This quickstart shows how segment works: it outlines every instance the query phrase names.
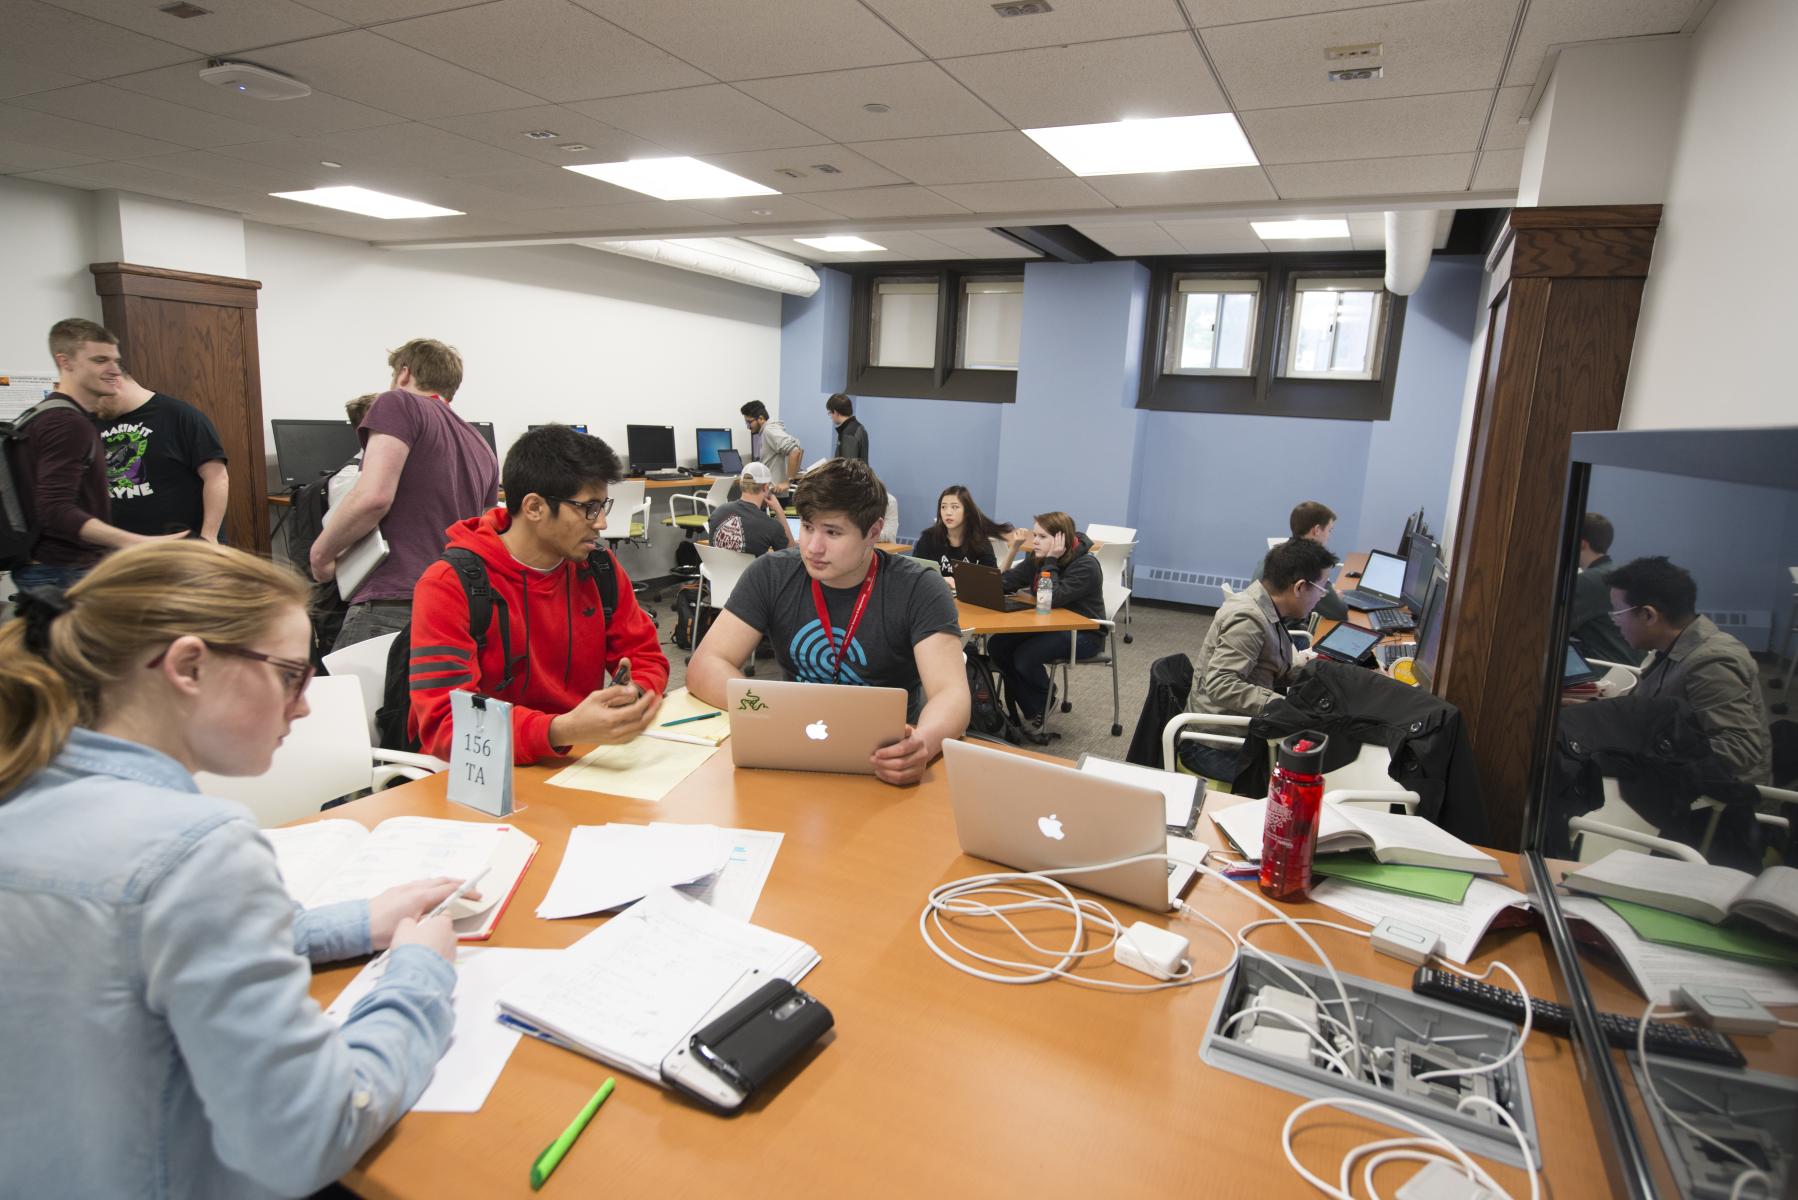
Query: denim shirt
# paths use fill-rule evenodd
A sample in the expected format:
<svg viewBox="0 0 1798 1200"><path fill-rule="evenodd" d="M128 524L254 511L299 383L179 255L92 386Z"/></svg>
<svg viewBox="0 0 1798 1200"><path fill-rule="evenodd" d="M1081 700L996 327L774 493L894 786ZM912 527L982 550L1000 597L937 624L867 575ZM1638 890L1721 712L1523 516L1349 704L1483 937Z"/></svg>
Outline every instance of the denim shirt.
<svg viewBox="0 0 1798 1200"><path fill-rule="evenodd" d="M454 971L440 956L418 945L397 948L382 980L338 1028L309 997L310 963L370 951L368 905L358 901L306 911L294 905L282 887L273 850L239 804L199 794L191 775L170 757L137 744L77 728L58 757L0 805L0 1198L52 1196L137 1197L306 1196L346 1172L420 1095L451 1036Z"/></svg>

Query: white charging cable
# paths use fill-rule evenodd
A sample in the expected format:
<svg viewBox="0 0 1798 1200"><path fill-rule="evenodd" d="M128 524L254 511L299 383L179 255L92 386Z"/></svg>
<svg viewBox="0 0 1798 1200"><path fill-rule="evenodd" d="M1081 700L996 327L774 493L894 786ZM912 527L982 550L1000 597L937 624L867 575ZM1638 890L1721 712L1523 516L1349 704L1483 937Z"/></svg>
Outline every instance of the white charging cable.
<svg viewBox="0 0 1798 1200"><path fill-rule="evenodd" d="M1730 1200L1740 1200L1745 1186L1751 1182L1758 1182L1765 1186L1768 1197L1773 1194L1773 1179L1740 1151L1717 1138L1699 1129L1668 1105L1661 1097L1653 1081L1646 1045L1648 1027L1658 1005L1651 999L1638 1022L1636 1049L1644 1092L1666 1117L1701 1141L1741 1163L1747 1169L1736 1177L1730 1193ZM1682 1019L1692 1015L1684 1009L1661 1014L1663 1019Z"/></svg>
<svg viewBox="0 0 1798 1200"><path fill-rule="evenodd" d="M1290 1113L1282 1129L1282 1148L1289 1164L1305 1181L1334 1200L1355 1200L1351 1190L1352 1167L1361 1157L1372 1155L1363 1172L1363 1181L1372 1200L1379 1200L1372 1184L1373 1171L1383 1162L1399 1160L1427 1162L1433 1159L1448 1159L1471 1181L1506 1200L1511 1200L1510 1193L1503 1188L1461 1148L1413 1116L1377 1102L1351 1097L1325 1097L1301 1104ZM1370 1115L1421 1135L1413 1138L1387 1139L1363 1144L1350 1151L1340 1163L1338 1181L1335 1185L1311 1171L1299 1160L1292 1144L1295 1126L1305 1114L1321 1108L1336 1108ZM1517 1143L1530 1178L1530 1200L1540 1200L1540 1181L1522 1132L1508 1112L1483 1097L1464 1097L1457 1110L1480 1104L1493 1109Z"/></svg>

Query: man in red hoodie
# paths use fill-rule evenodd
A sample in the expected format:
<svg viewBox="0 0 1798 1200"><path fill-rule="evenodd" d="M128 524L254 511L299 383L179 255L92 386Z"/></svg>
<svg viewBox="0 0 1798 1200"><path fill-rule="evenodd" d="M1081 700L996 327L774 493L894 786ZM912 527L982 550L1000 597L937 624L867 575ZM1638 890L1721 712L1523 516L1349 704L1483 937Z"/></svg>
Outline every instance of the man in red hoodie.
<svg viewBox="0 0 1798 1200"><path fill-rule="evenodd" d="M605 442L559 424L527 432L508 451L501 475L507 504L448 527L448 546L467 548L483 561L494 597L493 623L479 649L471 636L468 598L450 563L439 560L424 571L414 589L411 634L409 729L426 753L448 758L452 741L451 690L467 689L512 703L514 761L522 765L565 753L576 743L618 744L635 738L654 718L670 673L655 625L635 600L629 579L601 543L609 508L608 486L622 478L618 460ZM588 558L596 551L610 561L617 584L617 606L607 619Z"/></svg>

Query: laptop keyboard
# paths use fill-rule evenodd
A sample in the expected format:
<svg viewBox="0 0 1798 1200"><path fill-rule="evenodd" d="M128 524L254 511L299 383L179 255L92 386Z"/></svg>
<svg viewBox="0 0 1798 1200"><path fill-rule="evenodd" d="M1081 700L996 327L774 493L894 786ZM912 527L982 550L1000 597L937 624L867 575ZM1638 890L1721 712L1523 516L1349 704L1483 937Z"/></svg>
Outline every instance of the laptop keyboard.
<svg viewBox="0 0 1798 1200"><path fill-rule="evenodd" d="M1403 642L1399 643L1380 643L1375 648L1376 658L1382 668L1388 669L1400 659L1415 656L1418 645L1414 642Z"/></svg>
<svg viewBox="0 0 1798 1200"><path fill-rule="evenodd" d="M1384 610L1397 607L1399 603L1377 594L1356 589L1348 592L1340 593L1340 597L1349 607L1364 611Z"/></svg>
<svg viewBox="0 0 1798 1200"><path fill-rule="evenodd" d="M1408 631L1415 628L1415 622L1408 610L1401 608L1391 608L1372 611L1366 614L1373 628L1384 631Z"/></svg>

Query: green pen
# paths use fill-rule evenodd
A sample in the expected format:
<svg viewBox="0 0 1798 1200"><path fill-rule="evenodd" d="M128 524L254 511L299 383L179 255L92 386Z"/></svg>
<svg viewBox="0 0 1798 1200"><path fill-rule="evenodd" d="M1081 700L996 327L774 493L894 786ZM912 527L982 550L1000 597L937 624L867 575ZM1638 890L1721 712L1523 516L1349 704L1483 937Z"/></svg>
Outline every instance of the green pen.
<svg viewBox="0 0 1798 1200"><path fill-rule="evenodd" d="M665 728L713 718L722 715L719 711L681 718L663 723L658 728Z"/></svg>
<svg viewBox="0 0 1798 1200"><path fill-rule="evenodd" d="M530 1184L533 1191L539 1190L558 1165L572 1145L615 1088L615 1078L608 1077L595 1094L564 1132L540 1155L531 1168Z"/></svg>

